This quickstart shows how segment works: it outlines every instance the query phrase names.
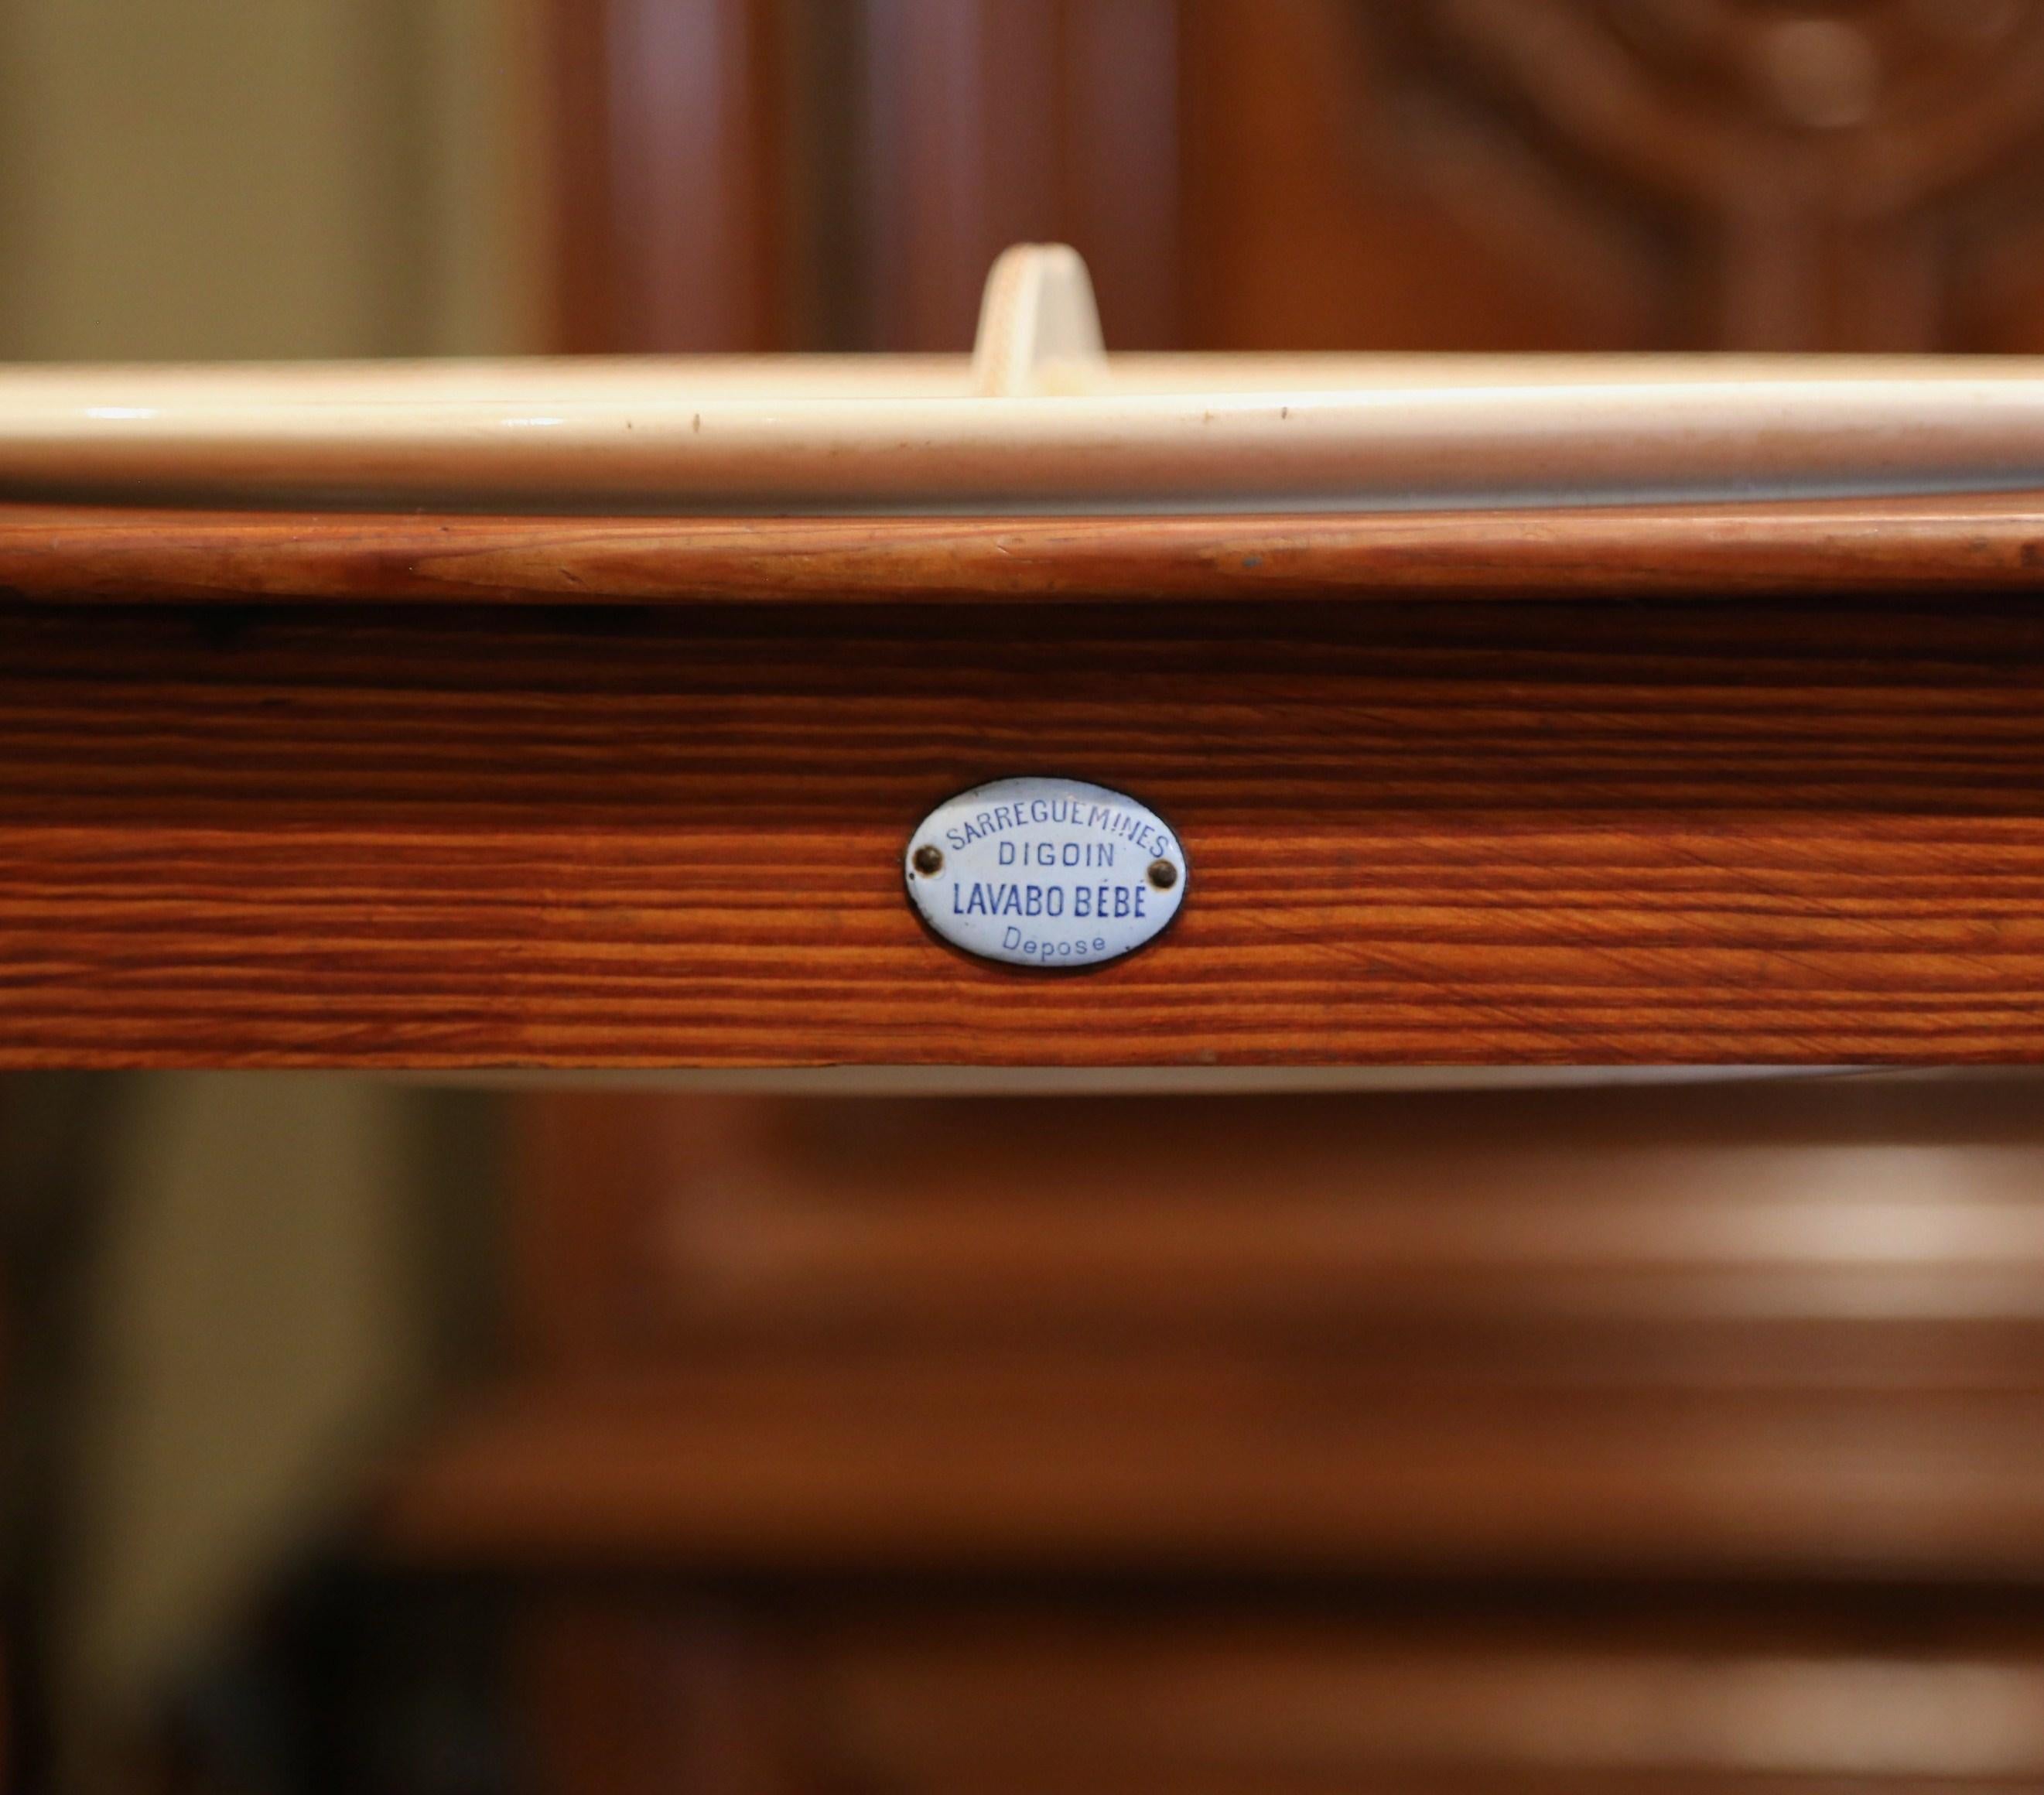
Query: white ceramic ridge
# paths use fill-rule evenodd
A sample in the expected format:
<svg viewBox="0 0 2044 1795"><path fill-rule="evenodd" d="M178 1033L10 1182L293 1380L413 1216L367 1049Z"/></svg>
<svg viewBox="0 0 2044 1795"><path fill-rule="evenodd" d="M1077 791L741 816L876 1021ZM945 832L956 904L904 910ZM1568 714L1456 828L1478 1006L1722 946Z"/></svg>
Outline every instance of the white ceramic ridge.
<svg viewBox="0 0 2044 1795"><path fill-rule="evenodd" d="M2003 491L2044 486L2044 359L1958 357L1303 356L1105 355L1082 263L1067 248L1028 245L996 265L976 356L581 359L474 362L17 367L0 375L0 496L245 505L313 504L663 513L1262 513Z"/></svg>

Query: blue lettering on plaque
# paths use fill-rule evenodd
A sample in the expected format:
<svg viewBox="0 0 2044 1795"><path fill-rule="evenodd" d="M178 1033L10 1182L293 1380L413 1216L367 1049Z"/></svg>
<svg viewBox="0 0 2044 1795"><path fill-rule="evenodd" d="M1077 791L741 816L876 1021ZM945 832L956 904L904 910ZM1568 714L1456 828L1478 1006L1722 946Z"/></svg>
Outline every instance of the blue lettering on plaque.
<svg viewBox="0 0 2044 1795"><path fill-rule="evenodd" d="M1013 965L1058 967L1095 967L1117 959L1157 937L1185 903L1190 869L1180 839L1154 813L1134 798L1083 782L1054 777L1004 779L961 794L936 808L912 833L905 854L904 873L911 902L936 934L970 954Z"/></svg>

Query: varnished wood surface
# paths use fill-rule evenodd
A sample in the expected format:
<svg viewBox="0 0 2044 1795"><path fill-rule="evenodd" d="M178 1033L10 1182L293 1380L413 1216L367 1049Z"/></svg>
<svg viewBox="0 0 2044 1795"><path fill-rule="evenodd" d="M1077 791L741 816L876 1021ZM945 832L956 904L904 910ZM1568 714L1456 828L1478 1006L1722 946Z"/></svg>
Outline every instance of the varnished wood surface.
<svg viewBox="0 0 2044 1795"><path fill-rule="evenodd" d="M0 588L32 598L141 602L313 599L573 603L595 601L888 602L922 599L1273 600L1408 594L1464 596L2008 590L2044 589L2044 495L2013 494L1869 500L1254 517L750 518L500 517L0 505Z"/></svg>
<svg viewBox="0 0 2044 1795"><path fill-rule="evenodd" d="M665 1065L2023 1061L2044 1052L2044 608L1977 597L1878 602L946 609L179 609L14 606L0 613L0 1055L8 1065ZM991 776L1062 771L1129 790L1170 820L1190 851L1190 901L1170 933L1131 959L1078 978L973 963L925 936L901 891L901 844L932 804Z"/></svg>

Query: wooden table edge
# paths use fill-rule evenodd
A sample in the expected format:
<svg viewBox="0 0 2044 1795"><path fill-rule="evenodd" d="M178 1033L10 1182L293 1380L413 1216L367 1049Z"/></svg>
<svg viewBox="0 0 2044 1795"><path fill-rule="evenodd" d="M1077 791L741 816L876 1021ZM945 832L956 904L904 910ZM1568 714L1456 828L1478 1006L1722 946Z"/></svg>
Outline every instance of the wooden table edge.
<svg viewBox="0 0 2044 1795"><path fill-rule="evenodd" d="M1948 496L1426 512L1118 517L605 517L194 509L166 507L0 503L0 591L33 601L186 603L269 602L610 603L947 601L1241 601L1418 597L1749 595L2044 589L2044 492Z"/></svg>

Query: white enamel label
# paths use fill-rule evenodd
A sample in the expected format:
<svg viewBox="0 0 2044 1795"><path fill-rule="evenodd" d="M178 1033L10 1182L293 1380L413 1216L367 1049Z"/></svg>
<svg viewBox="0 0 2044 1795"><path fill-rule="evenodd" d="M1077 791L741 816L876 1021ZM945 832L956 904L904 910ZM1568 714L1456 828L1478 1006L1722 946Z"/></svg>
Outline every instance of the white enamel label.
<svg viewBox="0 0 2044 1795"><path fill-rule="evenodd" d="M1015 964L1069 969L1110 962L1147 944L1169 924L1184 901L1189 873L1182 844L1156 813L1123 794L1083 782L1055 778L1016 778L997 781L959 794L934 810L912 833L905 853L905 875L911 901L940 937L978 956Z"/></svg>

